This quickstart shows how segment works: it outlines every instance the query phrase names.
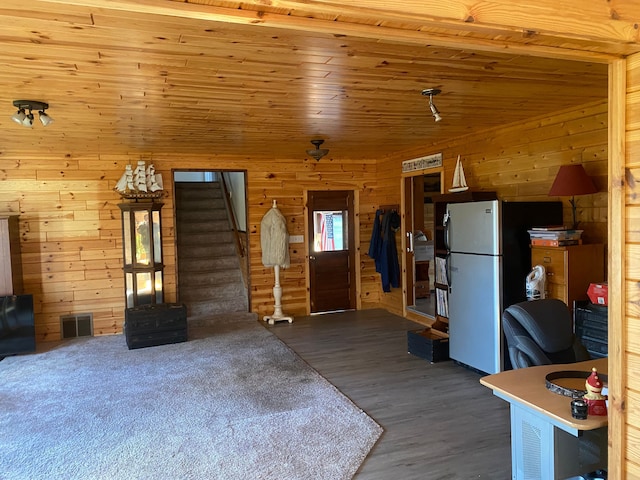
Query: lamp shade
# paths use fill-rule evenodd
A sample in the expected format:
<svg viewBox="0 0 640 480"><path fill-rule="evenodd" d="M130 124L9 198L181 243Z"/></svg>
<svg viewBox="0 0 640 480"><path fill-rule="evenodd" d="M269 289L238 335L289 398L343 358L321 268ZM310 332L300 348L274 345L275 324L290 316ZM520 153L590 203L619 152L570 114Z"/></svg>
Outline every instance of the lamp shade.
<svg viewBox="0 0 640 480"><path fill-rule="evenodd" d="M560 167L553 184L549 192L548 196L570 196L590 194L595 193L598 191L590 176L586 172L581 164L575 165L564 165Z"/></svg>
<svg viewBox="0 0 640 480"><path fill-rule="evenodd" d="M40 111L39 114L39 118L43 126L47 126L53 122L53 119L43 111Z"/></svg>
<svg viewBox="0 0 640 480"><path fill-rule="evenodd" d="M22 109L19 110L10 117L13 121L19 124L22 124L26 117L26 112Z"/></svg>

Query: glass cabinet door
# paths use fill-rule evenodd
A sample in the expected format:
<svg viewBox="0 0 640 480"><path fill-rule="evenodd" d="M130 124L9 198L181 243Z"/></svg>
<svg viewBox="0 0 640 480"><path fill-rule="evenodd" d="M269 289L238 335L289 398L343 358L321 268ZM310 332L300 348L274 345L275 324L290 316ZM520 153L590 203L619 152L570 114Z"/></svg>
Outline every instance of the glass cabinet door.
<svg viewBox="0 0 640 480"><path fill-rule="evenodd" d="M160 210L163 204L154 202L132 202L119 204L122 214L123 240L123 255L125 279L125 300L126 308L142 305L163 303L163 272L161 222L161 214Z"/></svg>

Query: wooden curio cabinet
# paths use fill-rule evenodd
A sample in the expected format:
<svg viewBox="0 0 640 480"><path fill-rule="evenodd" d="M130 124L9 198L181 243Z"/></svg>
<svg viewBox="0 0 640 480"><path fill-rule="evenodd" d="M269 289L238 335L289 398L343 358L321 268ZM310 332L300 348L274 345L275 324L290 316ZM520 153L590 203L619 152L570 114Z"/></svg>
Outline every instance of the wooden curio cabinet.
<svg viewBox="0 0 640 480"><path fill-rule="evenodd" d="M126 309L141 305L156 304L163 304L163 270L161 224L161 213L162 203L136 201L117 205L121 208L123 236L123 266L125 277L125 299Z"/></svg>

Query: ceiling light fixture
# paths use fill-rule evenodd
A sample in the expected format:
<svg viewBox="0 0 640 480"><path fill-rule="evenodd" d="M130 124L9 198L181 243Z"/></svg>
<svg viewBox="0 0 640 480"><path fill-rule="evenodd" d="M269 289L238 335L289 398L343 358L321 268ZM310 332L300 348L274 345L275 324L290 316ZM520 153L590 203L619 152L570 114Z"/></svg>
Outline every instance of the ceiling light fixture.
<svg viewBox="0 0 640 480"><path fill-rule="evenodd" d="M34 116L33 111L38 111L40 121L45 127L52 123L53 119L45 113L45 110L49 108L49 104L40 101L24 100L14 100L13 105L19 110L10 117L13 121L26 127L33 127Z"/></svg>
<svg viewBox="0 0 640 480"><path fill-rule="evenodd" d="M441 93L441 90L436 88L429 88L431 89L426 89L422 91L422 96L429 96L429 106L436 123L442 120L442 116L437 108L433 103L433 96L437 95L437 94Z"/></svg>
<svg viewBox="0 0 640 480"><path fill-rule="evenodd" d="M317 148L307 150L306 153L312 157L317 161L318 161L323 157L329 153L329 149L320 149L320 146L325 142L321 138L316 140L311 140L311 143Z"/></svg>

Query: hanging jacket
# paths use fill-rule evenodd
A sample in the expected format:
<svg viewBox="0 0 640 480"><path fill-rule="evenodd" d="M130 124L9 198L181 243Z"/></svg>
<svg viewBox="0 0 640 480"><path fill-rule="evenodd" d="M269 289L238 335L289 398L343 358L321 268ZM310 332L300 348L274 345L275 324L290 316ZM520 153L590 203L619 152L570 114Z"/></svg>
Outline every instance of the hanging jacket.
<svg viewBox="0 0 640 480"><path fill-rule="evenodd" d="M396 231L400 228L400 217L396 211L388 211L383 214L383 210L377 210L369 249L369 256L375 260L376 272L380 273L383 290L385 292L391 292L391 287L399 289L400 283L400 273L395 236ZM379 220L382 215L382 221Z"/></svg>
<svg viewBox="0 0 640 480"><path fill-rule="evenodd" d="M379 272L378 265L378 261L377 261L381 247L382 242L381 227L381 223L380 219L384 212L383 210L376 210L372 233L370 241L370 244L368 253L369 257L375 260L376 268L376 272Z"/></svg>
<svg viewBox="0 0 640 480"><path fill-rule="evenodd" d="M273 266L278 265L284 268L288 268L290 263L288 237L288 235L285 218L278 208L274 206L266 212L261 222L260 234L261 238L262 256L262 262L264 266Z"/></svg>

